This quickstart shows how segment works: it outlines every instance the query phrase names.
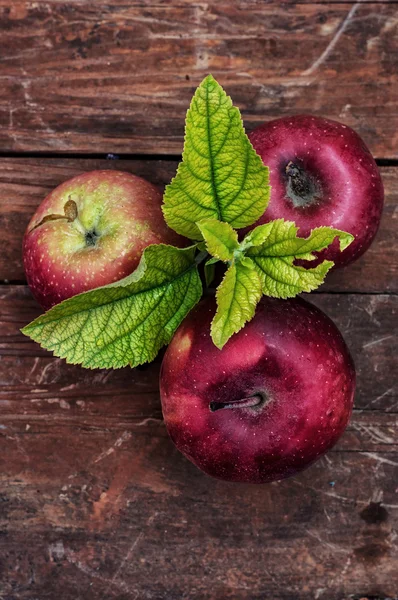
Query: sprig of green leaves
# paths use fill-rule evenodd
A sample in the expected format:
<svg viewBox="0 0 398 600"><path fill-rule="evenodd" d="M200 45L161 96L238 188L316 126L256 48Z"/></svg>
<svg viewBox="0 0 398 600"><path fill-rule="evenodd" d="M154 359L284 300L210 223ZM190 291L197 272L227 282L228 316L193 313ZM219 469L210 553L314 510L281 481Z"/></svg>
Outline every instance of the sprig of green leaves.
<svg viewBox="0 0 398 600"><path fill-rule="evenodd" d="M217 261L226 264L227 270L216 292L217 310L211 326L211 335L216 346L220 348L254 316L257 304L263 294L280 298L287 298L318 287L334 263L327 261L308 269L295 264L296 259L311 261L337 237L342 251L354 239L350 234L328 227L318 227L306 238L298 237L296 224L280 219L255 228L240 242L236 229L252 226L263 214L269 201L269 173L246 136L239 111L211 75L205 78L196 91L187 114L183 158L175 177L165 191L163 210L166 221L172 229L198 243L185 249L160 244L147 247L135 272L119 282L75 296L54 307L21 331L68 362L90 368L116 368L128 365L134 366L153 360L160 348L170 341L177 327L201 297L202 287L197 265L205 260L204 271L207 286L213 281Z"/></svg>
<svg viewBox="0 0 398 600"><path fill-rule="evenodd" d="M254 316L256 306L263 294L278 298L293 297L302 292L310 292L322 284L327 273L333 265L332 261L325 260L313 268L307 268L294 264L297 259L311 261L317 257L312 253L321 251L331 244L337 236L342 251L354 240L353 236L342 231L327 227L315 228L307 238L297 237L298 227L293 223L280 219L257 227L252 231L239 244L237 235L231 226L213 219L208 219L196 224L203 235L208 252L229 266L216 294L217 311L213 321L211 331L213 341L217 347L222 348L231 336L242 328L246 322Z"/></svg>

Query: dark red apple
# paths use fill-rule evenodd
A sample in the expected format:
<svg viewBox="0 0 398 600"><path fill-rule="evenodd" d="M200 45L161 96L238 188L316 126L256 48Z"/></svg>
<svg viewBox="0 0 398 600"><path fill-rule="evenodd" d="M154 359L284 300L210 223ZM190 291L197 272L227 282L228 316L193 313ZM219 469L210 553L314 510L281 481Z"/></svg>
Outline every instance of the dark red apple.
<svg viewBox="0 0 398 600"><path fill-rule="evenodd" d="M281 479L295 474L311 464L334 445L346 427L352 410L355 385L354 365L343 338L334 323L320 310L302 299L282 300L265 298L260 302L254 318L219 351L210 338L210 324L215 311L215 299L209 296L199 304L181 324L167 350L161 367L160 386L163 414L168 431L177 448L192 462L209 475L231 481L262 483Z"/></svg>
<svg viewBox="0 0 398 600"><path fill-rule="evenodd" d="M90 289L114 282L128 275L137 267L144 248L151 244L164 243L181 246L185 241L166 226L161 209L162 195L155 186L141 178L125 172L109 170L99 170L81 174L65 182L52 191L41 204L29 223L23 242L23 258L27 280L34 296L45 310L67 298Z"/></svg>
<svg viewBox="0 0 398 600"><path fill-rule="evenodd" d="M254 226L279 218L294 221L299 227L299 235L306 237L314 227L329 226L349 232L355 236L355 241L341 253L337 241L322 253L322 257L333 260L338 267L352 262L366 251L376 234L380 221L384 199L383 185L378 168L370 152L358 134L346 125L330 120L307 115L300 115L273 120L258 127L248 135L251 143L266 165L270 167L271 200L265 213Z"/></svg>

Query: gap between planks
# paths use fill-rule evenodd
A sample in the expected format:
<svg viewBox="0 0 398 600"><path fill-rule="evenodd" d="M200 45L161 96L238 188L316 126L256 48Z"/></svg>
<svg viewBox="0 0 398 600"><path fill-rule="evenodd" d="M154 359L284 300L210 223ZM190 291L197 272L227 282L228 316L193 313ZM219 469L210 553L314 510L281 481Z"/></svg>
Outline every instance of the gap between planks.
<svg viewBox="0 0 398 600"><path fill-rule="evenodd" d="M108 152L100 153L71 153L36 151L32 152L6 151L0 151L0 159L49 159L60 160L64 159L81 160L108 160L111 162L121 160L138 161L142 160L151 161L172 161L174 162L182 160L182 154L171 154L119 153ZM376 164L380 167L398 167L398 159L392 158L374 157Z"/></svg>

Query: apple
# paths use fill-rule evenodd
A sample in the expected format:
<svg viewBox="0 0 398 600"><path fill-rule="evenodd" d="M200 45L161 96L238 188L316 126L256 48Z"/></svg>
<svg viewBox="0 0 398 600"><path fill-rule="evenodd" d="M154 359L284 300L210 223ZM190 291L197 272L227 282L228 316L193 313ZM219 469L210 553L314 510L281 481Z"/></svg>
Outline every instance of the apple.
<svg viewBox="0 0 398 600"><path fill-rule="evenodd" d="M263 297L253 319L220 350L213 343L210 336L210 324L215 311L215 297L206 297L183 321L167 349L161 366L160 387L163 415L171 439L184 455L207 474L228 481L262 483L286 478L306 468L334 445L346 427L352 410L355 385L355 371L352 359L341 334L332 321L320 310L302 299L282 300Z"/></svg>
<svg viewBox="0 0 398 600"><path fill-rule="evenodd" d="M382 181L376 164L371 154L358 134L346 125L330 120L307 115L280 118L261 125L248 135L255 150L270 169L271 199L267 210L251 228L278 218L294 221L299 228L299 235L306 237L314 227L329 226L343 230L355 236L355 241L341 253L337 241L322 253L322 258L333 260L338 267L354 261L367 250L375 236L379 225L382 211L384 194Z"/></svg>
<svg viewBox="0 0 398 600"><path fill-rule="evenodd" d="M27 280L33 294L41 306L46 310L67 298L85 291L117 281L131 273L137 266L144 248L151 244L163 243L182 246L185 240L168 228L164 221L161 209L162 194L155 186L141 178L125 172L110 170L98 170L81 174L61 184L44 199L29 223L23 241L23 259Z"/></svg>

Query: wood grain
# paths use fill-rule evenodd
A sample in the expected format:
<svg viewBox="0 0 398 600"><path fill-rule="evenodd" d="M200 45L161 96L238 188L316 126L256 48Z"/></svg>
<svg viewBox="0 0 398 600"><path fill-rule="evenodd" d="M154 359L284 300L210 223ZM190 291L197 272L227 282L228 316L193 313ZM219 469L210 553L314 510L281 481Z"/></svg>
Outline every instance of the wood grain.
<svg viewBox="0 0 398 600"><path fill-rule="evenodd" d="M346 337L357 365L359 383L354 414L349 427L335 449L299 477L266 486L231 485L207 478L174 449L162 421L157 382L160 360L143 370L87 371L55 359L19 333L19 328L40 312L25 286L4 286L0 295L0 594L8 599L57 598L64 600L139 599L274 600L334 600L338 598L392 598L398 588L397 540L394 529L397 522L398 432L398 401L391 376L397 366L392 333L398 301L397 296L331 294L313 295L311 299L334 319Z"/></svg>
<svg viewBox="0 0 398 600"><path fill-rule="evenodd" d="M156 6L172 5L177 6L195 6L202 3L197 0L128 0L128 5L141 8ZM356 4L358 0L284 0L284 5L300 5L304 4L311 5L331 5L335 4L348 5ZM248 6L269 5L275 5L275 0L230 0L230 4L242 9ZM392 4L397 0L360 0L361 4ZM69 0L68 4L76 6L87 6L87 0ZM46 4L52 5L65 4L65 0L46 0ZM96 5L101 6L109 6L109 0L96 0ZM0 0L0 7L10 7L10 0ZM25 0L18 0L12 4L20 3L26 4ZM119 0L119 5L123 4Z"/></svg>
<svg viewBox="0 0 398 600"><path fill-rule="evenodd" d="M248 128L277 116L307 112L337 119L355 128L379 158L397 157L397 25L395 3L348 3L210 2L206 3L185 1L151 2L31 2L15 0L11 3L3 0L0 4L0 52L1 56L0 143L3 151L99 152L170 153L181 152L184 116L195 87L209 71L215 75L241 109Z"/></svg>
<svg viewBox="0 0 398 600"><path fill-rule="evenodd" d="M231 600L295 600L367 598L393 598L398 586L395 529L396 497L393 486L398 472L390 456L343 452L332 453L297 478L265 486L231 485L209 479L178 455L168 439L149 431L138 433L134 430L123 436L94 434L89 438L64 438L57 435L41 436L17 435L6 441L16 459L3 471L8 479L2 486L0 553L2 557L0 592L8 598L29 598L75 600L117 599L178 600L182 599Z"/></svg>
<svg viewBox="0 0 398 600"><path fill-rule="evenodd" d="M48 413L42 414L42 407L46 405L49 411L59 408L59 404L72 402L73 407L79 412L78 400L84 397L85 391L89 388L93 410L98 410L98 424L94 414L89 414L93 427L111 428L108 411L112 406L119 410L115 404L117 397L121 403L120 410L137 411L138 417L144 416L159 417L160 413L152 414L151 409L158 404L158 374L159 360L141 369L123 369L112 371L89 371L52 358L50 354L21 334L20 329L40 314L41 310L31 296L29 289L25 286L3 286L0 290L0 323L1 393L6 395L9 401L13 400L13 414L20 410L19 418L23 419L21 427L32 418L48 417ZM398 413L397 391L394 387L394 375L397 371L398 364L395 335L398 301L397 295L374 295L326 294L303 295L323 310L334 320L344 336L354 357L358 375L356 407L362 410L375 410ZM103 413L99 408L98 397L105 399L107 408ZM46 427L45 418L39 426ZM127 412L126 419L130 418L133 413Z"/></svg>
<svg viewBox="0 0 398 600"><path fill-rule="evenodd" d="M2 236L0 243L0 280L25 281L22 263L21 247L23 234L31 216L49 191L63 181L83 171L101 168L115 168L131 172L144 177L156 184L163 186L170 181L175 172L177 165L177 161L137 160L121 160L117 161L72 159L4 159L0 160L0 229ZM398 247L396 243L396 214L398 182L398 170L391 167L382 167L382 172L386 193L386 200L382 224L375 241L369 251L355 263L330 275L321 291L381 292L398 292Z"/></svg>
<svg viewBox="0 0 398 600"><path fill-rule="evenodd" d="M358 382L354 412L347 430L334 449L304 473L291 479L264 486L228 484L208 478L178 453L168 437L162 419L158 383L161 355L150 365L137 369L87 371L55 358L20 333L20 329L41 312L26 286L7 283L24 281L21 254L22 236L30 217L49 190L77 173L101 167L134 172L163 187L175 173L177 160L141 160L138 154L177 155L181 152L184 115L195 87L211 71L241 108L247 129L276 116L306 112L337 119L355 128L379 159L397 159L397 3L388 1L266 0L203 2L196 0L48 0L41 2L0 0L0 295L0 600L353 600L398 600L398 419L396 330L398 295L396 227L398 167L381 168L387 197L381 228L371 249L356 263L331 274L324 286L309 299L332 317L344 335L356 363ZM108 161L84 158L84 154L130 154L135 160ZM41 154L69 153L81 159L39 158ZM11 153L36 153L37 158L6 157Z"/></svg>

